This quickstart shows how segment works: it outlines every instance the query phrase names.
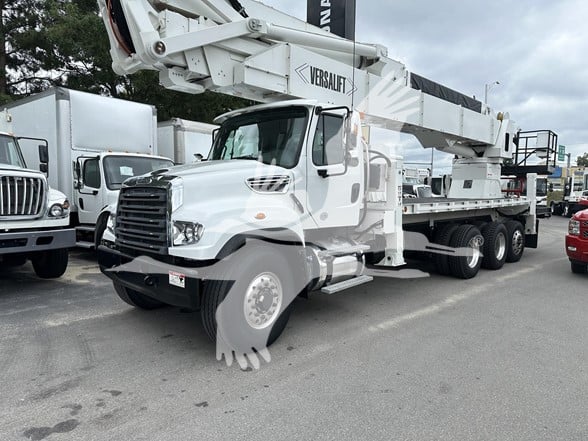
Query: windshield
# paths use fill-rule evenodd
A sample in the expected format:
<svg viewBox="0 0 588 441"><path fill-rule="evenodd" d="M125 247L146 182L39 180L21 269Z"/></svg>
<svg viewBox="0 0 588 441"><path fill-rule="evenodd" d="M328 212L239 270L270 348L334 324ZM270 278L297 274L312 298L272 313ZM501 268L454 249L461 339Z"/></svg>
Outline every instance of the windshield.
<svg viewBox="0 0 588 441"><path fill-rule="evenodd" d="M4 135L0 135L0 164L6 164L22 168L26 168L26 166L15 138L8 136Z"/></svg>
<svg viewBox="0 0 588 441"><path fill-rule="evenodd" d="M148 173L160 169L172 167L174 165L172 161L167 159L143 157L125 156L108 156L103 160L105 173L106 183L109 190L116 190L120 189L123 182L128 178Z"/></svg>
<svg viewBox="0 0 588 441"><path fill-rule="evenodd" d="M265 110L235 117L226 121L221 127L209 159L214 160L249 159L280 166L286 168L292 168L298 163L299 155L306 130L307 114L307 109L303 107L292 107L294 108Z"/></svg>
<svg viewBox="0 0 588 441"><path fill-rule="evenodd" d="M548 191L548 186L547 179L537 179L537 181L536 186L537 184L536 195L539 196L546 196Z"/></svg>

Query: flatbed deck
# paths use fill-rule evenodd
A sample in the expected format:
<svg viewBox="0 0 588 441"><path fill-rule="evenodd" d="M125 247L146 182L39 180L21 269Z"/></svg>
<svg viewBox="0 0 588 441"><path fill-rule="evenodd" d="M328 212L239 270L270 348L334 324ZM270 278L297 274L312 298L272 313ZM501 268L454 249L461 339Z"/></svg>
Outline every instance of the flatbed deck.
<svg viewBox="0 0 588 441"><path fill-rule="evenodd" d="M428 198L407 198L403 199L403 223L406 224L442 220L458 219L463 217L492 215L496 209L503 209L505 214L516 214L523 213L529 209L529 199L523 198L479 199L481 200L462 199L439 197L430 197Z"/></svg>

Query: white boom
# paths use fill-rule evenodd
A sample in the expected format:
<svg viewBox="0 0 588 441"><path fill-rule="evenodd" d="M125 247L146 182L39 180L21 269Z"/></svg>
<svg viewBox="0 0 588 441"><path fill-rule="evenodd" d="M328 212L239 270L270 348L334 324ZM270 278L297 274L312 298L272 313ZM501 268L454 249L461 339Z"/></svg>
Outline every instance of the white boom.
<svg viewBox="0 0 588 441"><path fill-rule="evenodd" d="M477 181L483 188L485 176L500 176L500 166L503 159L512 157L517 128L507 114L496 114L483 104L452 90L410 73L403 64L387 57L387 50L381 45L358 43L338 37L253 0L98 0L110 40L114 71L120 74L128 74L143 69L154 69L160 71L160 81L166 88L189 93L199 93L209 90L264 102L301 98L353 108L362 112L366 123L414 135L423 147L436 149L459 156L454 164L452 197L462 197L460 182ZM492 192L481 189L482 194Z"/></svg>

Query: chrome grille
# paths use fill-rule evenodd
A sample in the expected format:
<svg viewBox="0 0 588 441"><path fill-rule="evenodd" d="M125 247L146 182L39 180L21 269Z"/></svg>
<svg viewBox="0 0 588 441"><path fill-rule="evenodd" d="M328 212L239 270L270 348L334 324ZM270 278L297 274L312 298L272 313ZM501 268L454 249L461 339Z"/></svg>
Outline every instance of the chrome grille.
<svg viewBox="0 0 588 441"><path fill-rule="evenodd" d="M159 254L167 254L168 240L168 224L167 189L163 188L140 187L136 188L121 188L118 203L115 229L116 243L123 251L128 250Z"/></svg>
<svg viewBox="0 0 588 441"><path fill-rule="evenodd" d="M39 178L22 176L0 176L0 216L5 217L38 217L44 205L45 193L43 180Z"/></svg>

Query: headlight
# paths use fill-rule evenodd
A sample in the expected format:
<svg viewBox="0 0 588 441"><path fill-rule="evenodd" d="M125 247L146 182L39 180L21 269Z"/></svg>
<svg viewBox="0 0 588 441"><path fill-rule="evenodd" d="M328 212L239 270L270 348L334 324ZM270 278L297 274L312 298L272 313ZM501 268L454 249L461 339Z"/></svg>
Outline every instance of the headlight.
<svg viewBox="0 0 588 441"><path fill-rule="evenodd" d="M68 201L66 200L62 203L58 203L54 204L49 208L48 213L49 217L60 218L67 217L69 214L69 209L70 205Z"/></svg>
<svg viewBox="0 0 588 441"><path fill-rule="evenodd" d="M578 236L580 235L580 222L576 220L570 220L569 223L568 233L571 235Z"/></svg>
<svg viewBox="0 0 588 441"><path fill-rule="evenodd" d="M198 223L176 221L173 224L173 245L175 246L190 245L199 242L204 232L204 226Z"/></svg>

